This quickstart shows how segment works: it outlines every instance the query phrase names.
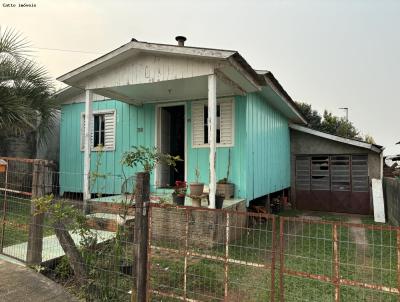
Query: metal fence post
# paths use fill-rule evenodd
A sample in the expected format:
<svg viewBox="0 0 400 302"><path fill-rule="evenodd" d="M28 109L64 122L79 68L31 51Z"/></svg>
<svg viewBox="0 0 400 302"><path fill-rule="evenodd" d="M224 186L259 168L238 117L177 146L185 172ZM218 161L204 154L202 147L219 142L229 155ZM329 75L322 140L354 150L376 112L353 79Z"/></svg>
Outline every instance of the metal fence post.
<svg viewBox="0 0 400 302"><path fill-rule="evenodd" d="M334 265L333 269L334 275L333 282L335 286L335 302L339 302L340 300L340 285L339 276L340 278L339 269L339 257L338 236L337 225L335 222L333 225L333 241Z"/></svg>
<svg viewBox="0 0 400 302"><path fill-rule="evenodd" d="M271 275L271 297L270 301L273 302L275 301L275 278L276 252L276 216L272 216L272 239L271 246L272 244L271 267L271 271L270 269Z"/></svg>
<svg viewBox="0 0 400 302"><path fill-rule="evenodd" d="M284 227L285 219L284 217L280 217L280 277L279 281L280 293L280 301L284 301L285 300L284 297Z"/></svg>
<svg viewBox="0 0 400 302"><path fill-rule="evenodd" d="M228 288L229 290L228 283L228 272L229 266L228 268L229 251L230 231L230 216L229 212L226 212L226 222L225 241L225 253L224 272L224 301L228 301Z"/></svg>
<svg viewBox="0 0 400 302"><path fill-rule="evenodd" d="M34 160L33 164L32 187L32 197L30 213L30 217L29 232L26 261L28 265L40 265L42 261L43 235L44 213L40 214L36 214L36 207L33 201L34 199L42 197L45 195L45 165L46 165L45 161L39 160Z"/></svg>
<svg viewBox="0 0 400 302"><path fill-rule="evenodd" d="M138 172L136 176L135 205L135 216L134 239L135 273L136 271L136 282L134 286L136 293L132 292L132 301L143 302L147 301L147 273L148 275L147 266L148 259L147 255L148 241L148 206L150 190L150 175L146 172Z"/></svg>
<svg viewBox="0 0 400 302"><path fill-rule="evenodd" d="M8 175L8 169L9 171L8 162L5 166L5 183L4 188L5 186L4 195L2 209L3 213L2 214L1 226L0 243L0 253L3 253L3 249L5 238L4 240L5 233L5 229L7 205L7 195Z"/></svg>

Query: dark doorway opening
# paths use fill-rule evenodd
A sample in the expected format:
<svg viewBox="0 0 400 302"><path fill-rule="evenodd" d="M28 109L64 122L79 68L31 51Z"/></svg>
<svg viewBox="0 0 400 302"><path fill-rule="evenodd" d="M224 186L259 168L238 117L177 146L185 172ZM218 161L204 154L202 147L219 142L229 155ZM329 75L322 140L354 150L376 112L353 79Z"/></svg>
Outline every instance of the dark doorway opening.
<svg viewBox="0 0 400 302"><path fill-rule="evenodd" d="M179 155L182 161L178 161L175 169L166 165L162 165L159 170L159 187L172 187L178 179L181 181L185 180L185 108L183 104L178 106L160 107L159 116L159 121L160 125L159 130L159 149L164 153L168 153L175 156Z"/></svg>

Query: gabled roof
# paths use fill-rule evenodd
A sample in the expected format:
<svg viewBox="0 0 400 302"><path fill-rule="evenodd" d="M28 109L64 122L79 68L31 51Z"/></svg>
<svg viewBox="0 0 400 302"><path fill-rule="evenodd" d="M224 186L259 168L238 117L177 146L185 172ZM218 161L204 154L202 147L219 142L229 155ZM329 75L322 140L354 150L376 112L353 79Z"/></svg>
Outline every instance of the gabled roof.
<svg viewBox="0 0 400 302"><path fill-rule="evenodd" d="M382 153L384 149L385 148L379 145L373 144L372 144L356 140L342 137L340 136L330 134L312 129L310 128L295 124L290 124L289 127L294 130L313 135L323 138L346 144L358 147L367 149L377 153Z"/></svg>
<svg viewBox="0 0 400 302"><path fill-rule="evenodd" d="M255 71L240 54L234 50L229 50L183 46L144 42L140 42L133 40L110 52L59 77L56 79L69 85L78 87L80 85L75 85L79 81L89 76L96 76L99 71L118 63L138 53L153 53L184 56L187 57L201 58L222 61L226 61L232 70L236 70L243 78L247 79L248 87L253 91L257 91L264 95L268 95L267 87L271 89L276 95L280 97L281 101L272 100L274 106L290 119L292 122L308 124L292 99L275 78L271 72L267 71ZM58 93L59 100L62 100L71 93L76 93L77 91L66 89Z"/></svg>

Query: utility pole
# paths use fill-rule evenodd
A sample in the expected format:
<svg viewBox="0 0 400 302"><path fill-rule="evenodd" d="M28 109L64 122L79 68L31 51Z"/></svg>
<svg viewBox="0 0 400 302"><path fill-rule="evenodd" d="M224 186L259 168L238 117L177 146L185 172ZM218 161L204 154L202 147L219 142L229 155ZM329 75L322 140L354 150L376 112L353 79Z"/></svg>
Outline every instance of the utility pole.
<svg viewBox="0 0 400 302"><path fill-rule="evenodd" d="M346 120L348 123L348 114L349 108L347 107L340 107L342 108L338 108L346 111Z"/></svg>

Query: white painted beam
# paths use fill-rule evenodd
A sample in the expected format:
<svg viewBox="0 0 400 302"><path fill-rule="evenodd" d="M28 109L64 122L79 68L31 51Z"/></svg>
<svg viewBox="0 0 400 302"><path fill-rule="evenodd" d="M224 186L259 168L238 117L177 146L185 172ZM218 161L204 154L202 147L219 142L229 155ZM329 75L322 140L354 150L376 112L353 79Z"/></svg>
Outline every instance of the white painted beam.
<svg viewBox="0 0 400 302"><path fill-rule="evenodd" d="M83 188L83 192L84 212L87 208L87 201L91 198L90 189L90 179L91 149L91 121L93 117L93 111L92 107L93 99L93 92L90 90L85 90L85 118L84 141L84 171Z"/></svg>
<svg viewBox="0 0 400 302"><path fill-rule="evenodd" d="M215 208L216 179L215 163L216 161L216 120L217 106L216 83L217 76L214 74L208 76L208 139L210 151L209 157L210 177L209 190L209 194L210 208Z"/></svg>

